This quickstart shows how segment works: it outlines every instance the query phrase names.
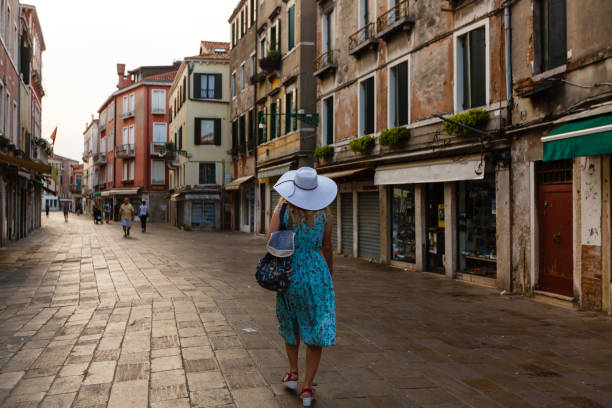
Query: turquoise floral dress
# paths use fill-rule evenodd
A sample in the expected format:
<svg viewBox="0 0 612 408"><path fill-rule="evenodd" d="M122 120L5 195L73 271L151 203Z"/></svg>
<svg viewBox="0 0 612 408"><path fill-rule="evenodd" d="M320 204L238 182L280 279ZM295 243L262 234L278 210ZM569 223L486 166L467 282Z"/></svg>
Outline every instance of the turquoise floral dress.
<svg viewBox="0 0 612 408"><path fill-rule="evenodd" d="M326 262L321 252L322 243L327 222L327 214L325 210L315 211L312 228L303 220L297 225L289 224L290 212L286 210L284 223L292 228L295 233L295 249L292 261L293 272L290 286L285 292L277 294L276 309L279 326L279 333L287 343L293 345L297 344L296 333L306 345L328 347L336 344L336 320L334 288L331 276Z"/></svg>

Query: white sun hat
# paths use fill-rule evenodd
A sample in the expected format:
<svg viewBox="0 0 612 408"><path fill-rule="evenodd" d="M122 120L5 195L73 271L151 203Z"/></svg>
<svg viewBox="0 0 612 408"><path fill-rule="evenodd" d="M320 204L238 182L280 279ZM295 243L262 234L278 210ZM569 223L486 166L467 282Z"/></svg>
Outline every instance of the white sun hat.
<svg viewBox="0 0 612 408"><path fill-rule="evenodd" d="M338 190L336 183L329 178L317 175L316 169L308 167L303 167L299 169L286 172L278 181L273 188L285 199L293 205L305 210L315 211L325 208L331 204L336 197Z"/></svg>

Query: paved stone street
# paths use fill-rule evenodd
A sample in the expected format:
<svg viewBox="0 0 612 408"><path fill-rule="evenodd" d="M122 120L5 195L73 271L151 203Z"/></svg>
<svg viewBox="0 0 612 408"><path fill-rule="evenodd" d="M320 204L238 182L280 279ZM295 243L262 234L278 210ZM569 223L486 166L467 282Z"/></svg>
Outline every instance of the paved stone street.
<svg viewBox="0 0 612 408"><path fill-rule="evenodd" d="M276 331L273 294L258 287L253 278L254 267L262 252L263 239L243 234L183 232L165 225L151 225L149 234L141 234L137 224L129 240L123 239L118 224L96 226L87 218L72 215L67 225L59 213L42 220L44 229L0 252L0 399L4 406L77 407L101 406L122 407L299 407L297 396L284 391L279 381L287 369L282 342ZM604 316L567 310L519 297L500 296L497 291L339 257L335 279L338 310L338 346L325 350L316 385L318 407L612 407L612 320Z"/></svg>

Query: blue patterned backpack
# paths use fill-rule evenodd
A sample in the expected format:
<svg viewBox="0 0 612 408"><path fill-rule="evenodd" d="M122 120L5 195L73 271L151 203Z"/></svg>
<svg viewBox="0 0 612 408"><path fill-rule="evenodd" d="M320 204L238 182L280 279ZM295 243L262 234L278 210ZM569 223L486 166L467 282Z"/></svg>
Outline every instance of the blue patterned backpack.
<svg viewBox="0 0 612 408"><path fill-rule="evenodd" d="M287 204L282 204L280 210L280 230L271 234L267 247L267 253L260 261L256 270L255 277L259 285L266 289L279 292L283 292L290 285L292 269L292 257L294 250L294 245L295 233L287 228L284 222L284 216L287 208Z"/></svg>

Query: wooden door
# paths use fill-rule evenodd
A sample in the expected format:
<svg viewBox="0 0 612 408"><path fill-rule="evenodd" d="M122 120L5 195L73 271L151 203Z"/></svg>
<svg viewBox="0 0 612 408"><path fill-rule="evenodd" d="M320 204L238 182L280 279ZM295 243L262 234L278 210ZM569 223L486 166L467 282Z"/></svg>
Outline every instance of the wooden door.
<svg viewBox="0 0 612 408"><path fill-rule="evenodd" d="M573 237L572 184L550 184L539 186L539 198L538 202L540 263L539 276L539 289L550 292L573 297Z"/></svg>

